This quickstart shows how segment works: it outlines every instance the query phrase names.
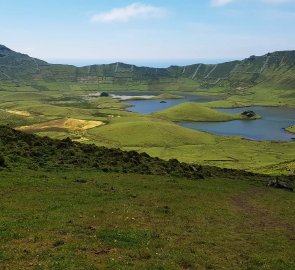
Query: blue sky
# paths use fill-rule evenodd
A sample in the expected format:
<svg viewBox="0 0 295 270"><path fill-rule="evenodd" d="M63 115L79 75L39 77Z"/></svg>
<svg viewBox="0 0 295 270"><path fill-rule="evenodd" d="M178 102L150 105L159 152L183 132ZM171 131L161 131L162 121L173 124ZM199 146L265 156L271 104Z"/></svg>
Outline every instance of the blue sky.
<svg viewBox="0 0 295 270"><path fill-rule="evenodd" d="M295 0L168 0L144 0L140 1L114 0L52 0L48 1L32 0L0 0L0 43L13 49L51 62L62 63L71 63L79 65L120 61L142 65L153 65L188 64L201 61L206 63L243 58L253 54L258 55L277 50L290 50L295 49Z"/></svg>

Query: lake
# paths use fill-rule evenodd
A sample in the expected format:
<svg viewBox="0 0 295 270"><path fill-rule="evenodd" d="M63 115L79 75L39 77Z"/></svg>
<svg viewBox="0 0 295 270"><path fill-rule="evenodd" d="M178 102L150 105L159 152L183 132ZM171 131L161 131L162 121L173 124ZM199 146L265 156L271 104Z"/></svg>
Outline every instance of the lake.
<svg viewBox="0 0 295 270"><path fill-rule="evenodd" d="M220 97L212 96L204 96L188 94L184 94L180 93L179 95L183 97L182 99L174 99L166 100L165 99L166 103L160 103L161 100L127 100L123 101L124 103L132 105L133 106L128 108L129 111L136 112L142 114L147 114L155 112L161 110L166 109L185 102L196 102L203 103L207 102L221 99ZM160 94L159 92L157 93L150 92L146 93L141 93L141 95L155 95L155 96ZM125 93L117 93L115 94L121 95L125 95L125 94L130 96L130 92L128 93L129 92ZM140 95L139 91L132 94L136 96Z"/></svg>
<svg viewBox="0 0 295 270"><path fill-rule="evenodd" d="M187 128L203 131L214 134L228 136L240 136L250 140L265 141L291 141L295 138L295 134L285 131L284 128L295 124L295 108L273 107L266 107L259 106L255 107L249 107L229 109L217 109L217 110L228 113L240 113L246 110L252 110L263 118L256 120L237 120L225 122L181 122L177 124ZM198 102L202 103L218 99L218 97L202 96L187 94L180 94L185 98L179 99L166 100L167 103L160 103L160 100L128 100L123 102L132 105L134 106L127 109L131 111L143 114L148 114L171 107L184 102ZM148 93L156 95L159 93Z"/></svg>
<svg viewBox="0 0 295 270"><path fill-rule="evenodd" d="M252 110L262 117L261 119L253 120L237 120L226 122L184 122L178 123L184 127L199 130L219 135L232 136L240 136L252 140L291 141L295 138L295 134L288 132L282 129L295 124L295 108L271 107L248 107L246 108L224 109L217 109L227 113L240 113L246 110Z"/></svg>

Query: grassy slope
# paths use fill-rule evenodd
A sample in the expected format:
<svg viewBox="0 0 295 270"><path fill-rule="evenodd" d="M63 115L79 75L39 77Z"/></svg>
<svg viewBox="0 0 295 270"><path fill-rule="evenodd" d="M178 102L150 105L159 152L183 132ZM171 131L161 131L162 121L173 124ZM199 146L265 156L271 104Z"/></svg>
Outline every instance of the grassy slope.
<svg viewBox="0 0 295 270"><path fill-rule="evenodd" d="M215 141L213 137L204 133L183 128L173 123L150 117L133 116L135 117L121 118L114 118L108 125L93 129L88 132L90 138L99 144L102 143L120 147L127 146L132 147L136 146L141 147L153 147L157 146L164 147L169 147L183 145L205 144L209 144Z"/></svg>
<svg viewBox="0 0 295 270"><path fill-rule="evenodd" d="M286 143L266 142L258 142L246 140L236 137L219 137L215 136L213 143L175 146L165 147L160 146L152 147L130 147L126 146L125 149L143 151L153 156L157 156L164 159L168 159L172 157L176 157L181 161L191 163L197 163L222 167L242 169L250 171L272 174L295 174L295 142Z"/></svg>
<svg viewBox="0 0 295 270"><path fill-rule="evenodd" d="M282 105L295 106L295 98L294 94L295 84L294 73L295 51L285 51L269 53L265 55L247 58L241 61L233 61L216 65L197 64L184 67L173 66L168 68L158 68L138 67L122 63L116 63L108 65L96 65L79 68L67 65L50 65L40 60L8 50L2 46L0 50L5 56L0 58L0 63L3 68L0 78L1 79L0 90L7 90L11 91L19 89L46 91L51 90L65 91L69 90L82 91L112 91L123 90L164 91L182 91L203 92L209 94L220 94L230 98L225 101L211 104L214 106L221 105L227 107L231 106L252 105Z"/></svg>
<svg viewBox="0 0 295 270"><path fill-rule="evenodd" d="M294 204L294 193L265 188L265 184L269 177L242 172L182 164L175 161L166 162L136 153L130 153L74 143L68 140L56 141L26 134L0 127L0 142L1 154L10 168L0 170L0 229L0 269L108 269L281 269L294 269L295 248L293 239L295 218L294 207L285 207ZM205 180L188 180L181 177L199 178L200 173ZM114 173L104 173L106 166ZM158 176L167 168L166 176Z"/></svg>
<svg viewBox="0 0 295 270"><path fill-rule="evenodd" d="M1 206L0 219L0 264L3 269L83 269L87 270L104 269L229 269L294 269L295 248L294 243L294 208L285 206L294 205L294 194L282 191L266 189L259 183L244 181L242 179L232 180L217 178L205 181L190 181L178 178L127 174L102 173L92 170L86 170L33 171L24 169L9 171L0 171ZM84 183L77 182L77 179L83 179Z"/></svg>
<svg viewBox="0 0 295 270"><path fill-rule="evenodd" d="M237 115L223 113L193 102L186 102L188 103L183 103L158 112L151 114L157 117L173 121L228 121L236 119L242 119L242 115L236 114Z"/></svg>

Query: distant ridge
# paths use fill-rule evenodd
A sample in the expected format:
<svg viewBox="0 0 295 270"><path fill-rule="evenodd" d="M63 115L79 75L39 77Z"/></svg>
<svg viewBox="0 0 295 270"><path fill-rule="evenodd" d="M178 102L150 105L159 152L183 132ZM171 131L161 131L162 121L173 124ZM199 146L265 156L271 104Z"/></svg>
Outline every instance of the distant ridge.
<svg viewBox="0 0 295 270"><path fill-rule="evenodd" d="M259 56L251 56L241 61L237 60L218 64L196 64L185 66L171 66L167 68L160 68L140 67L133 65L118 62L117 63L79 67L71 65L50 64L44 61L11 50L3 45L0 45L0 81L8 81L21 84L49 82L78 83L94 84L107 83L114 83L123 85L134 82L139 82L152 85L166 81L175 81L181 78L193 81L199 83L201 87L206 88L216 87L239 88L246 88L254 86L261 83L267 83L273 86L285 89L295 89L295 51L279 51Z"/></svg>

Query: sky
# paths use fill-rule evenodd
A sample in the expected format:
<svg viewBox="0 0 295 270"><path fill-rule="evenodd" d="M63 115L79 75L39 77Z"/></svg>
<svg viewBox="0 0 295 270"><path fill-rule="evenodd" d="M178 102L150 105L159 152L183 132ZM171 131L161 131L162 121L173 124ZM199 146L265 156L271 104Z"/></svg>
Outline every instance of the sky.
<svg viewBox="0 0 295 270"><path fill-rule="evenodd" d="M81 65L117 62L123 62L140 65L159 66L168 66L174 64L183 65L201 62L208 63L213 63L245 58L251 55L262 55L269 52L280 50L295 50L295 0L144 0L140 1L132 0L11 0L0 0L0 43L14 50L54 63L59 63Z"/></svg>

